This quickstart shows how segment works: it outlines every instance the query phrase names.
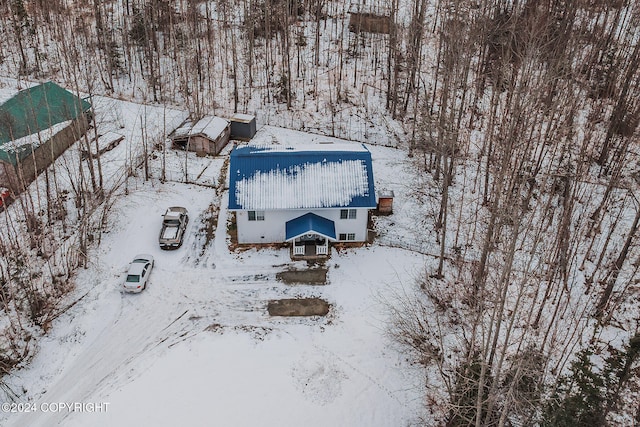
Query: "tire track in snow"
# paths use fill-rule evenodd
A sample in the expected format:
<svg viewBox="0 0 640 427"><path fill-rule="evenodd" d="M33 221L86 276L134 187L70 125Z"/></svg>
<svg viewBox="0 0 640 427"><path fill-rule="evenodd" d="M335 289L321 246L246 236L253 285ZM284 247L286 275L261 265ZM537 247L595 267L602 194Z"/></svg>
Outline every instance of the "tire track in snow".
<svg viewBox="0 0 640 427"><path fill-rule="evenodd" d="M58 378L38 400L38 404L56 402L84 402L104 390L109 390L113 384L124 384L143 371L140 368L140 361L145 359L150 352L161 351L170 344L168 340L176 338L189 329L188 319L184 317L188 311L180 305L170 310L168 306L158 310L139 310L140 298L146 294L136 295L122 294L117 312L90 344L64 370L64 375ZM25 414L11 421L13 426L48 426L62 424L68 413L63 411L56 413L33 412ZM167 322L167 311L173 312L173 320ZM146 360L155 360L153 356Z"/></svg>

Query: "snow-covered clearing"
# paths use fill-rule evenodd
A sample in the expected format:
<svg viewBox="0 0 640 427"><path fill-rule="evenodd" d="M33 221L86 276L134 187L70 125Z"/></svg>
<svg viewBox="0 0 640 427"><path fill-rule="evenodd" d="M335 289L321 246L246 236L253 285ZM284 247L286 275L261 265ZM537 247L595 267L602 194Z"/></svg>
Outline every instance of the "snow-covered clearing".
<svg viewBox="0 0 640 427"><path fill-rule="evenodd" d="M168 182L158 180L162 154L156 151L150 169L155 177L145 182L140 171L128 183L112 209L108 233L103 235L101 245L91 251L89 268L76 274L77 289L68 296L69 309L54 322L48 335L39 338L37 355L25 366L4 379L34 411L27 413L0 413L0 424L11 426L95 426L184 425L273 426L294 425L317 426L398 426L415 424L423 412L423 371L411 365L386 334L386 299L410 284L424 268L425 258L411 251L374 245L332 252L328 263L328 283L322 286L290 285L277 281L276 273L292 268L307 268L306 263L290 261L288 249L253 249L231 253L228 247L226 193L216 189L226 156L198 158L192 153L166 151ZM397 167L406 155L395 149L371 146L377 187L392 189L400 196L395 214L388 218L409 229L415 211L401 207L408 180ZM101 103L122 122L127 140L103 155L107 178L114 175L132 158L140 123L131 107L121 116L113 103ZM191 217L183 246L177 251L161 251L157 242L162 213L170 206L186 206ZM327 317L270 317L267 312L268 300L311 296L326 299L332 307ZM137 253L150 253L156 260L147 289L139 295L122 294L121 285L129 262ZM214 241L206 241L204 229L211 216L210 204L220 208ZM100 411L83 410L73 411L56 406L60 403L108 404ZM291 132L268 127L269 137L288 138ZM175 183L184 177L184 163L196 184ZM316 137L296 132L299 142L311 143ZM160 113L149 128L160 129ZM173 121L183 116L176 112Z"/></svg>

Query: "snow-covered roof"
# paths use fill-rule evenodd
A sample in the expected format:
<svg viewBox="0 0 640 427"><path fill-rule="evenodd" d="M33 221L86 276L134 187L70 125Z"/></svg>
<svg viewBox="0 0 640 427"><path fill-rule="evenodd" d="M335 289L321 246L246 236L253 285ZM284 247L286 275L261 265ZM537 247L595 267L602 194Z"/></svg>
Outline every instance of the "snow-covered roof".
<svg viewBox="0 0 640 427"><path fill-rule="evenodd" d="M305 144L292 146L275 145L252 145L237 147L231 152L229 205L229 209L244 210L308 209L314 208L363 207L372 208L376 206L371 155L363 144Z"/></svg>
<svg viewBox="0 0 640 427"><path fill-rule="evenodd" d="M181 215L186 214L187 213L185 208L181 207L169 207L165 213L164 215L164 219L180 219Z"/></svg>
<svg viewBox="0 0 640 427"><path fill-rule="evenodd" d="M232 120L242 122L250 122L253 120L255 120L255 116L247 114L243 114L239 113L237 114L235 114L232 118Z"/></svg>
<svg viewBox="0 0 640 427"><path fill-rule="evenodd" d="M333 152L352 152L369 153L369 152L364 145L357 143L342 143L324 142L314 143L311 142L307 143L299 143L292 145L266 143L258 144L254 143L249 145L237 148L247 149L251 153L263 152L282 153L302 153Z"/></svg>
<svg viewBox="0 0 640 427"><path fill-rule="evenodd" d="M33 149L34 150L71 124L71 120L66 121L55 124L48 128L32 134L5 143L0 145L0 151L7 153L11 153L16 155L20 158L24 157L22 154L27 150L29 155ZM15 159L14 155L11 159Z"/></svg>
<svg viewBox="0 0 640 427"><path fill-rule="evenodd" d="M205 116L194 124L191 121L186 123L175 131L174 138L185 137L197 135L203 135L210 139L215 140L222 134L229 125L229 121L220 117L210 116Z"/></svg>
<svg viewBox="0 0 640 427"><path fill-rule="evenodd" d="M129 276L130 275L141 275L144 267L145 266L145 262L135 261L133 262L132 262L128 271Z"/></svg>

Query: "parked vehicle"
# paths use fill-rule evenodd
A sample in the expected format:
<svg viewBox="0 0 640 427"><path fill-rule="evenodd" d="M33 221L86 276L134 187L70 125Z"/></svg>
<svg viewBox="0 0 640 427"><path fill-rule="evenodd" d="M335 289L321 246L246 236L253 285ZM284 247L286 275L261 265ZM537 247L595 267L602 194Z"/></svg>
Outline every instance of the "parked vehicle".
<svg viewBox="0 0 640 427"><path fill-rule="evenodd" d="M11 192L8 188L0 187L0 208L1 208L9 204L13 197Z"/></svg>
<svg viewBox="0 0 640 427"><path fill-rule="evenodd" d="M154 260L153 256L146 254L141 254L136 256L130 264L124 284L124 291L138 293L145 289L152 269L154 265Z"/></svg>
<svg viewBox="0 0 640 427"><path fill-rule="evenodd" d="M159 237L159 244L161 249L174 249L179 248L182 244L186 228L189 220L187 210L183 207L169 207L163 216L162 226Z"/></svg>

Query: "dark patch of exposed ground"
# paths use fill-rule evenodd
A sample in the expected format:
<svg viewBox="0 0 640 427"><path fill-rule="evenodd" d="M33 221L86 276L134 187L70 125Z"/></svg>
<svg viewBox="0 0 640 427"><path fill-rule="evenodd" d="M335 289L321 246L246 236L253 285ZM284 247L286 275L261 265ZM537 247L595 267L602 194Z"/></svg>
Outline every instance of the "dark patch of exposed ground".
<svg viewBox="0 0 640 427"><path fill-rule="evenodd" d="M299 284L322 285L326 284L327 272L327 268L320 267L322 268L314 268L306 270L290 270L277 273L276 278L281 281L287 284Z"/></svg>
<svg viewBox="0 0 640 427"><path fill-rule="evenodd" d="M301 298L297 299L289 299L273 300L268 303L268 311L271 316L286 316L290 317L295 316L324 316L329 312L330 304L327 302L319 298Z"/></svg>

